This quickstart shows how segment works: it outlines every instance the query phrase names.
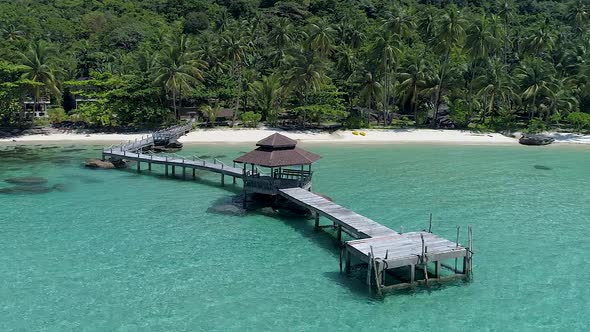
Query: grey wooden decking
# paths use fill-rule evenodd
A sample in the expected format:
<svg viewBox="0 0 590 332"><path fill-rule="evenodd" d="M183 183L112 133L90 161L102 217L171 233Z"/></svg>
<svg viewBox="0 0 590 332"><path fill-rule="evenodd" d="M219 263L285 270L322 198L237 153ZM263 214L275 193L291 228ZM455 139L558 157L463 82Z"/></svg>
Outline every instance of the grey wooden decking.
<svg viewBox="0 0 590 332"><path fill-rule="evenodd" d="M316 216L316 228L319 223L318 219L320 215L330 219L338 227L337 239L341 237L340 232L343 231L357 240L346 241L344 246L346 262L346 270L350 269L351 256L356 257L360 262L369 264L368 273L374 276L378 290L411 287L415 284L415 272L417 267L424 271L425 276L429 262L435 264L434 281L454 277L468 278L471 271L471 250L458 243L450 241L429 232L419 232L399 233L370 219L341 206L323 197L301 188L279 189L280 195L293 202L312 211ZM411 273L410 282L385 287L385 272L409 265ZM458 270L456 261L454 267L441 263L446 260L463 258L462 271ZM441 266L451 270L455 273L453 276L441 277ZM374 281L368 276L369 284ZM424 279L428 283L428 276ZM471 240L471 230L469 236Z"/></svg>
<svg viewBox="0 0 590 332"><path fill-rule="evenodd" d="M106 157L136 161L140 170L140 163L147 163L151 168L151 164L157 164L188 169L196 169L209 171L238 178L242 178L243 174L243 169L226 165L218 160L208 161L195 157L167 156L144 153L142 150L154 145L154 137L164 137L168 139L176 139L190 130L191 124L187 124L169 128L155 133L139 140L123 143L117 146L112 146L103 150L103 159Z"/></svg>
<svg viewBox="0 0 590 332"><path fill-rule="evenodd" d="M370 219L355 212L345 208L323 197L301 188L279 189L280 195L299 205L304 207L329 219L342 227L343 231L356 238L361 238L383 236L398 234L398 233Z"/></svg>

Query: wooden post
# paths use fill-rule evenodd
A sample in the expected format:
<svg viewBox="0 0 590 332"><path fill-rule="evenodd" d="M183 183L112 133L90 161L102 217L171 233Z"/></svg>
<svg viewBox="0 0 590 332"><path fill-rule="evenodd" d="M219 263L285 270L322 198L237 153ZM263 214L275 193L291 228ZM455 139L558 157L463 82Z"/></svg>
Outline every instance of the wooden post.
<svg viewBox="0 0 590 332"><path fill-rule="evenodd" d="M432 230L432 213L430 213L429 220L429 226L428 233L432 233L431 228Z"/></svg>
<svg viewBox="0 0 590 332"><path fill-rule="evenodd" d="M186 179L186 167L183 167L183 179Z"/></svg>
<svg viewBox="0 0 590 332"><path fill-rule="evenodd" d="M224 176L225 176L222 172L221 177L221 185L224 186L225 185Z"/></svg>
<svg viewBox="0 0 590 332"><path fill-rule="evenodd" d="M342 234L342 226L340 225L338 225L337 230L337 241L340 242L341 242Z"/></svg>
<svg viewBox="0 0 590 332"><path fill-rule="evenodd" d="M232 178L232 183L235 184L236 184L236 177L234 176L232 176L233 180Z"/></svg>
<svg viewBox="0 0 590 332"><path fill-rule="evenodd" d="M148 164L148 171L150 171L151 173L152 169L152 164L150 161Z"/></svg>
<svg viewBox="0 0 590 332"><path fill-rule="evenodd" d="M196 170L194 167L192 170L192 178L195 179L196 177Z"/></svg>
<svg viewBox="0 0 590 332"><path fill-rule="evenodd" d="M320 217L318 212L315 212L315 221L314 230L317 231L319 230L319 219Z"/></svg>
<svg viewBox="0 0 590 332"><path fill-rule="evenodd" d="M139 159L137 161L137 172L141 172L141 163Z"/></svg>
<svg viewBox="0 0 590 332"><path fill-rule="evenodd" d="M342 263L344 247L341 246L339 253L339 263L340 273L344 272L343 271L343 268Z"/></svg>
<svg viewBox="0 0 590 332"><path fill-rule="evenodd" d="M346 248L345 253L345 271L347 274L351 272L351 255L348 249L349 248Z"/></svg>
<svg viewBox="0 0 590 332"><path fill-rule="evenodd" d="M457 226L457 230L456 243L456 248L458 248L459 244L459 238L460 226ZM455 271L457 271L458 263L458 258L455 258L455 268L454 266Z"/></svg>
<svg viewBox="0 0 590 332"><path fill-rule="evenodd" d="M435 264L436 264L435 267L435 277L438 279L440 279L441 275L441 263L440 261L436 261Z"/></svg>
<svg viewBox="0 0 590 332"><path fill-rule="evenodd" d="M410 266L410 284L413 285L415 281L415 265L413 264L411 265Z"/></svg>
<svg viewBox="0 0 590 332"><path fill-rule="evenodd" d="M172 176L175 176L175 165L172 165Z"/></svg>
<svg viewBox="0 0 590 332"><path fill-rule="evenodd" d="M165 175L168 176L169 174L169 167L167 163L165 166Z"/></svg>

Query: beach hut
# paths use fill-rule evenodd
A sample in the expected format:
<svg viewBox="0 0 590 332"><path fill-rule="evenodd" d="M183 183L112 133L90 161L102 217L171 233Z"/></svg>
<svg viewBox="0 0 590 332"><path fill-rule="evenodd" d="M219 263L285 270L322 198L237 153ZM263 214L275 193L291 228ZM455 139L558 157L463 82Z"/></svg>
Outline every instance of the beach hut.
<svg viewBox="0 0 590 332"><path fill-rule="evenodd" d="M234 160L235 163L243 164L244 175L243 179L244 183L244 190L249 193L257 193L271 195L277 195L279 189L298 187L311 190L312 170L312 164L322 157L316 154L297 147L296 141L278 133L272 135L257 142L257 148Z"/></svg>

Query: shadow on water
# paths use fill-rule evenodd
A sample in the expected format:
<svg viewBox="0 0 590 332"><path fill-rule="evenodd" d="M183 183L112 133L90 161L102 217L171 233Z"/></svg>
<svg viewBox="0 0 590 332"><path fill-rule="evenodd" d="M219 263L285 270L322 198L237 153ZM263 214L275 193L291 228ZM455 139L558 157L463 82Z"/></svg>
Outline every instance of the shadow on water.
<svg viewBox="0 0 590 332"><path fill-rule="evenodd" d="M547 166L541 165L534 165L535 170L536 169L543 170L552 170L552 168Z"/></svg>
<svg viewBox="0 0 590 332"><path fill-rule="evenodd" d="M121 171L128 173L128 177L132 178L139 177L150 177L160 179L170 180L175 181L190 182L194 182L198 184L202 184L213 187L219 187L228 191L235 194L238 194L242 192L241 187L237 183L233 185L231 176L226 176L224 186L221 185L221 180L217 181L209 179L204 178L198 173L204 174L204 172L197 172L194 180L192 176L192 171L187 170L185 179L182 175L182 171L174 175L170 173L168 176L164 174L158 172L143 170L139 173L131 167ZM100 171L99 169L94 171Z"/></svg>

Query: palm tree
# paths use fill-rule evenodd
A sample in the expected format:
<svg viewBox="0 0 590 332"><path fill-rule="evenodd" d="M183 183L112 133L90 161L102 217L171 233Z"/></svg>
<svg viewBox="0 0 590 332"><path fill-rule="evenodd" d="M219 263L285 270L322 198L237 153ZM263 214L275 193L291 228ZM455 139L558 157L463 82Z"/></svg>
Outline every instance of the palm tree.
<svg viewBox="0 0 590 332"><path fill-rule="evenodd" d="M56 50L44 41L39 40L29 43L27 50L23 53L19 53L21 61L23 72L21 79L26 81L33 91L34 101L34 109L37 110L38 104L42 91L51 95L59 95L60 92L55 74L57 70L55 66L56 60ZM21 122L24 118L24 113L21 113Z"/></svg>
<svg viewBox="0 0 590 332"><path fill-rule="evenodd" d="M4 38L8 41L15 41L24 39L25 35L25 33L21 28L11 24L3 28L2 29L2 34Z"/></svg>
<svg viewBox="0 0 590 332"><path fill-rule="evenodd" d="M288 69L285 73L285 81L287 86L291 91L295 91L301 98L303 105L307 105L309 93L318 91L329 81L329 77L325 73L325 63L319 58L313 55L312 52L306 52L298 51L289 56L288 65Z"/></svg>
<svg viewBox="0 0 590 332"><path fill-rule="evenodd" d="M269 76L265 76L260 80L254 82L249 85L250 91L254 98L256 104L261 111L264 118L274 125L276 122L282 99L283 89L278 75L274 74Z"/></svg>
<svg viewBox="0 0 590 332"><path fill-rule="evenodd" d="M428 67L425 59L415 53L411 58L411 62L402 72L398 74L400 81L398 88L398 92L404 102L410 101L416 124L418 124L417 107L417 99L423 89L427 86L428 76Z"/></svg>
<svg viewBox="0 0 590 332"><path fill-rule="evenodd" d="M550 64L538 58L534 58L524 62L520 67L516 69L516 77L519 81L519 84L523 90L521 94L523 100L526 104L529 112L529 121L533 118L537 109L537 99L541 96L550 94L554 87L554 69Z"/></svg>
<svg viewBox="0 0 590 332"><path fill-rule="evenodd" d="M536 27L533 27L525 41L524 45L526 49L530 51L534 56L540 56L544 51L548 51L552 50L555 43L555 37L551 27L546 22Z"/></svg>
<svg viewBox="0 0 590 332"><path fill-rule="evenodd" d="M473 86L475 78L477 66L480 62L488 57L490 53L490 50L494 48L496 44L494 37L491 32L485 15L481 15L481 17L470 25L466 33L466 37L465 46L470 56L470 62L468 71L471 75L468 83L468 107L470 112L472 111L473 91Z"/></svg>
<svg viewBox="0 0 590 332"><path fill-rule="evenodd" d="M544 102L546 102L548 111L546 115L546 121L551 114L566 114L575 111L579 106L579 101L573 94L574 89L573 88L574 82L567 78L563 78L555 80L555 83L552 85L553 91L544 98Z"/></svg>
<svg viewBox="0 0 590 332"><path fill-rule="evenodd" d="M386 119L388 118L389 94L391 83L391 76L393 75L397 60L401 52L399 48L391 40L398 36L395 34L393 38L389 38L388 35L380 35L377 39L371 51L372 51L371 57L377 64L378 71L382 73L383 80L382 84L383 90L383 124L386 125Z"/></svg>
<svg viewBox="0 0 590 332"><path fill-rule="evenodd" d="M361 90L359 95L360 101L363 105L369 109L377 109L377 102L381 97L383 93L383 86L374 78L373 73L367 72L361 84ZM367 114L367 120L369 123L369 114Z"/></svg>
<svg viewBox="0 0 590 332"><path fill-rule="evenodd" d="M403 38L409 37L414 31L416 27L416 22L415 24L414 19L404 8L395 7L395 11L388 13L387 17L384 21L384 27L391 32Z"/></svg>
<svg viewBox="0 0 590 332"><path fill-rule="evenodd" d="M333 50L334 46L334 36L336 32L326 21L320 21L315 23L311 23L309 26L308 41L308 45L311 51L316 49L322 59L331 54Z"/></svg>
<svg viewBox="0 0 590 332"><path fill-rule="evenodd" d="M223 49L224 59L230 63L230 76L237 81L237 92L234 105L234 112L232 121L232 125L238 115L240 104L242 89L242 69L246 62L246 53L249 47L245 39L241 38L238 33L234 33L221 38L221 48Z"/></svg>
<svg viewBox="0 0 590 332"><path fill-rule="evenodd" d="M576 0L570 4L568 9L568 13L565 17L571 22L572 22L577 31L581 32L588 22L590 15L590 9L587 1L581 0Z"/></svg>
<svg viewBox="0 0 590 332"><path fill-rule="evenodd" d="M437 86L435 94L434 111L434 124L436 124L438 119L438 110L441 99L442 89L445 83L451 51L455 47L461 44L465 36L465 22L460 11L456 6L452 5L448 9L442 18L438 25L436 34L437 42L436 47L442 56L441 59L441 65L439 69Z"/></svg>
<svg viewBox="0 0 590 332"><path fill-rule="evenodd" d="M165 48L157 55L157 59L155 65L156 77L154 81L157 84L162 86L168 92L172 94L173 107L177 120L179 116L177 106L177 99L181 97L182 91L189 91L200 82L203 81L203 71L207 66L206 62L196 57L195 53L191 51L191 39L187 36L183 34L169 39Z"/></svg>
<svg viewBox="0 0 590 332"><path fill-rule="evenodd" d="M506 68L502 61L497 58L492 58L489 62L489 70L484 74L475 79L475 84L480 87L477 96L484 99L484 103L487 107L484 106L481 119L483 123L487 114L493 115L496 103L501 110L504 103L509 100L515 95L513 90L511 81Z"/></svg>
<svg viewBox="0 0 590 332"><path fill-rule="evenodd" d="M268 39L271 44L275 46L279 50L283 50L289 47L296 41L297 37L296 31L294 25L286 18L281 18L272 28L268 35Z"/></svg>

